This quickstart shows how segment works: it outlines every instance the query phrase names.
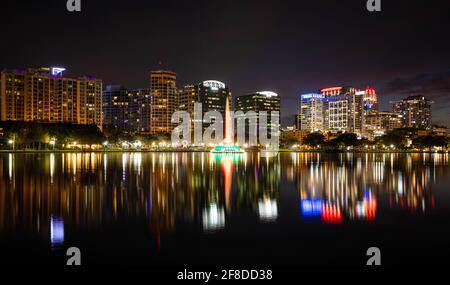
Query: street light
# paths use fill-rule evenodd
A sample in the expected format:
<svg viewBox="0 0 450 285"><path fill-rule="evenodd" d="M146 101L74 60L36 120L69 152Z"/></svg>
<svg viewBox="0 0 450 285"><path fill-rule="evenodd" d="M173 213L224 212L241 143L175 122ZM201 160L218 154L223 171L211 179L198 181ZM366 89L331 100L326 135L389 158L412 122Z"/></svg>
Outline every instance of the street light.
<svg viewBox="0 0 450 285"><path fill-rule="evenodd" d="M49 142L49 143L52 147L53 151L54 150L56 142L54 141L56 140L52 140L50 141Z"/></svg>
<svg viewBox="0 0 450 285"><path fill-rule="evenodd" d="M11 144L13 145L13 152L15 149L15 141L14 140L10 140L9 139L8 144L12 145Z"/></svg>

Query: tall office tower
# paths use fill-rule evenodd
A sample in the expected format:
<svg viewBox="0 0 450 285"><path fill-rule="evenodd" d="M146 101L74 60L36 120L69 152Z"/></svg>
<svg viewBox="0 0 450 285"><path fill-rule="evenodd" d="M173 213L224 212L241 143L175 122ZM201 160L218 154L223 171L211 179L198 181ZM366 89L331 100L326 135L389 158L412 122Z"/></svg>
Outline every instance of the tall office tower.
<svg viewBox="0 0 450 285"><path fill-rule="evenodd" d="M191 122L191 127L192 137L194 133L195 111L194 105L198 102L198 93L196 87L193 85L188 85L183 87L183 88L179 90L179 103L178 110L183 111L185 111L189 113ZM202 119L198 121L202 122Z"/></svg>
<svg viewBox="0 0 450 285"><path fill-rule="evenodd" d="M377 111L378 109L378 97L376 92L374 88L370 87L368 87L364 90L359 92L364 92L363 94L364 108L366 115L368 115L373 111Z"/></svg>
<svg viewBox="0 0 450 285"><path fill-rule="evenodd" d="M217 111L221 113L223 118L225 117L225 112L226 102L228 98L231 107L231 93L228 87L223 83L219 81L213 80L209 80L201 83L195 86L196 91L198 95L198 102L202 103L202 110L203 114L209 111Z"/></svg>
<svg viewBox="0 0 450 285"><path fill-rule="evenodd" d="M202 110L203 114L209 111L219 111L223 115L225 114L225 110L226 98L231 99L231 93L224 83L218 81L212 80L208 80L200 83L196 85L188 85L182 88L179 92L179 110L187 111L192 115L194 111L194 103L202 103Z"/></svg>
<svg viewBox="0 0 450 285"><path fill-rule="evenodd" d="M365 121L364 100L364 94L360 92L356 92L348 97L350 101L349 106L350 106L349 113L349 120L348 127L349 127L348 131L356 134L361 137L363 134Z"/></svg>
<svg viewBox="0 0 450 285"><path fill-rule="evenodd" d="M349 126L349 105L348 98L341 96L333 96L331 97L326 97L325 100L326 101L325 105L324 114L325 130L334 131L348 131L349 129L348 124Z"/></svg>
<svg viewBox="0 0 450 285"><path fill-rule="evenodd" d="M400 101L393 102L393 112L398 114L402 116L402 127L424 129L430 129L432 120L431 110L431 106L434 102L427 99L421 95L414 96L410 96Z"/></svg>
<svg viewBox="0 0 450 285"><path fill-rule="evenodd" d="M299 112L300 118L300 130L304 131L313 132L324 131L324 117L323 113L324 109L324 100L325 96L321 94L316 94L312 93L310 94L305 94L301 95L300 114Z"/></svg>
<svg viewBox="0 0 450 285"><path fill-rule="evenodd" d="M122 133L137 134L149 134L150 118L150 105L151 97L149 89L135 90L128 90L124 87L119 85L107 85L103 93L103 123L104 129Z"/></svg>
<svg viewBox="0 0 450 285"><path fill-rule="evenodd" d="M63 77L64 68L52 67L44 67L46 68L34 69L31 68L23 70L18 69L1 71L0 82L0 119L5 122L6 120L17 121L84 124L96 125L102 129L102 80L88 77L74 78L69 78Z"/></svg>
<svg viewBox="0 0 450 285"><path fill-rule="evenodd" d="M188 85L182 88L179 92L179 101L178 110L182 111L186 111L190 114L193 128L196 116L194 105L196 103L202 103L202 108L200 116L203 130L211 124L203 122L204 115L209 111L217 111L221 113L223 121L225 118L225 111L227 98L231 106L231 93L226 85L220 81L212 80L208 80L195 85Z"/></svg>
<svg viewBox="0 0 450 285"><path fill-rule="evenodd" d="M191 116L192 119L194 112L194 104L199 101L198 100L198 95L196 87L193 85L187 85L182 88L179 92L179 104L178 108L180 111L184 111L188 112Z"/></svg>
<svg viewBox="0 0 450 285"><path fill-rule="evenodd" d="M108 85L103 92L103 128L107 130L111 131L115 130L120 132L128 130L128 124L129 120L128 115L128 107L129 103L128 96L128 91L125 87L118 85Z"/></svg>
<svg viewBox="0 0 450 285"><path fill-rule="evenodd" d="M222 122L224 125L224 131L225 129L225 114L227 99L229 104L229 107L231 107L231 93L228 87L222 82L214 80L209 80L198 84L194 86L197 98L197 102L202 103L202 112L203 116L210 111L217 111L221 114L222 118ZM205 129L213 123L208 123L203 120L203 129ZM214 116L212 119L215 120ZM225 130L224 135L225 137Z"/></svg>
<svg viewBox="0 0 450 285"><path fill-rule="evenodd" d="M140 89L134 90L129 91L129 97L131 98L132 102L130 110L130 115L131 113L130 119L132 120L131 127L134 131L135 129L138 134L146 135L150 134L151 114L151 101L152 97L149 89Z"/></svg>
<svg viewBox="0 0 450 285"><path fill-rule="evenodd" d="M320 92L324 96L325 104L324 102L323 119L324 129L328 131L348 131L349 101L347 97L356 92L355 88L341 87L332 87L330 88L321 89Z"/></svg>
<svg viewBox="0 0 450 285"><path fill-rule="evenodd" d="M267 112L267 126L261 126L262 128L266 128L268 134L271 134L271 128L276 128L274 129L279 130L280 126L280 117L277 124L271 120L271 112L278 112L280 115L280 97L277 93L269 91L261 91L236 97L234 105L235 112L237 111L241 111L245 114L250 111L255 111L255 117L251 117L247 116L249 119L248 129L256 129L259 133L260 127L260 112L264 111ZM252 121L256 123L256 126L252 125Z"/></svg>
<svg viewBox="0 0 450 285"><path fill-rule="evenodd" d="M362 136L364 124L364 92L360 92L358 89L351 87L333 87L320 90L320 92L324 97L325 102L324 109L324 129L331 131L338 131L355 133L360 136Z"/></svg>
<svg viewBox="0 0 450 285"><path fill-rule="evenodd" d="M172 116L178 107L178 91L176 87L176 81L177 77L175 72L169 71L164 71L153 71L150 75L150 91L152 96L151 101L151 105L150 134L166 133L170 133L175 126L171 121Z"/></svg>

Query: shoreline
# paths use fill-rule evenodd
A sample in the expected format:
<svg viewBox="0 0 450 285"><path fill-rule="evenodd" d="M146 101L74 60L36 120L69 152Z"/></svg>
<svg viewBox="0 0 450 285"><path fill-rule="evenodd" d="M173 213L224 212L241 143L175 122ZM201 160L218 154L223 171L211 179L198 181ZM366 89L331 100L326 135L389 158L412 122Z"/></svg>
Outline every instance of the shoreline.
<svg viewBox="0 0 450 285"><path fill-rule="evenodd" d="M189 149L185 150L175 149L169 149L165 150L13 150L0 150L0 155L1 153L8 154L19 154L62 153L210 153L210 150L205 149L201 150L195 150ZM351 150L347 151L331 150L297 150L281 149L277 152L282 153L329 153L333 154L346 153L360 153L364 154L377 153L386 153L390 154L399 153L415 153L444 154L448 154L450 151L434 151L426 150L428 151L412 150L389 150L384 151L380 150L376 151L367 151ZM247 150L246 153L261 152L258 150Z"/></svg>

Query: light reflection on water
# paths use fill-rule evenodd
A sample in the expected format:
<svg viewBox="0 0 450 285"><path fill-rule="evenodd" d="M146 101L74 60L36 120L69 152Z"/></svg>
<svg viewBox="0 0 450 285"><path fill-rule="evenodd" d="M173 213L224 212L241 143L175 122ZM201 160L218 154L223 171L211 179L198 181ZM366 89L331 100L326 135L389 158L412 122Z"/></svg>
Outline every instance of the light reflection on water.
<svg viewBox="0 0 450 285"><path fill-rule="evenodd" d="M446 187L438 184L440 180L450 176L448 154L350 154L283 153L273 158L265 158L256 153L233 155L221 155L206 153L125 153L121 154L85 153L68 153L64 154L0 154L0 238L17 234L40 238L49 242L53 246L61 245L70 233L80 231L88 235L91 229L96 229L119 220L145 220L151 232L174 234L180 224L200 228L206 234L232 229L228 221L232 217L252 213L259 223L280 223L280 218L293 214L285 209L291 207L297 210L291 222L293 228L299 223L337 224L359 222L376 223L380 213L388 214L394 210L404 211L408 215L426 215L438 205L450 208L449 202L436 200L436 191L444 192ZM449 197L445 192L439 197Z"/></svg>

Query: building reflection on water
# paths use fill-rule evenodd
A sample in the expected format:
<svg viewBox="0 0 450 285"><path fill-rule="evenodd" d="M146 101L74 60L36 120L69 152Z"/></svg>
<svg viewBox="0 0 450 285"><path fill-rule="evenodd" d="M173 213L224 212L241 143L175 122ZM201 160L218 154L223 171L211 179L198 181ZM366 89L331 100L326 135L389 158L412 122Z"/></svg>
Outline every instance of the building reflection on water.
<svg viewBox="0 0 450 285"><path fill-rule="evenodd" d="M417 213L423 213L435 207L435 198L430 186L439 178L444 176L445 166L448 166L448 154L442 154L337 154L308 154L292 153L291 158L292 164L287 167L286 172L289 180L295 183L300 194L300 206L302 215L305 219L318 218L327 223L341 223L344 219L351 220L366 220L371 221L376 219L377 212L380 208L378 204L380 199L387 199L391 209L402 209Z"/></svg>
<svg viewBox="0 0 450 285"><path fill-rule="evenodd" d="M256 153L225 155L205 153L122 153L115 154L91 153L67 153L63 154L0 154L0 236L13 236L17 234L36 235L56 246L63 244L68 231L82 232L98 228L118 220L144 219L152 232L169 234L175 231L178 225L185 224L200 228L207 233L219 231L227 227L228 218L241 212L252 213L263 223L278 222L280 210L280 191L298 190L299 200L286 202L296 204L303 221L318 220L328 223L341 223L345 221L362 220L375 221L382 202L389 208L424 213L433 208L436 202L431 188L434 182L445 174L448 158L447 154L341 154L285 153L273 158L265 158Z"/></svg>

